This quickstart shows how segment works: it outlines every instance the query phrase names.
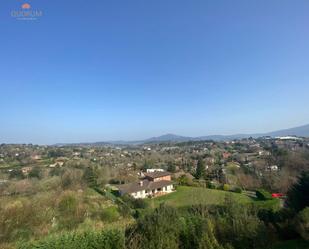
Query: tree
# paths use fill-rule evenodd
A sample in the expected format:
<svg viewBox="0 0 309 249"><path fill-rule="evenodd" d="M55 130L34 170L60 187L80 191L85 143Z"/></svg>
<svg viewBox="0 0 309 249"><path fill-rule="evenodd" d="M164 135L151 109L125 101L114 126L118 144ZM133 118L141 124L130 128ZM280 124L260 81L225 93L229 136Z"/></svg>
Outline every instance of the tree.
<svg viewBox="0 0 309 249"><path fill-rule="evenodd" d="M151 164L147 161L145 161L142 167L142 170L145 171L146 171L146 170L151 168Z"/></svg>
<svg viewBox="0 0 309 249"><path fill-rule="evenodd" d="M190 173L192 173L192 162L190 161L189 160L186 164L186 170Z"/></svg>
<svg viewBox="0 0 309 249"><path fill-rule="evenodd" d="M98 185L97 183L98 177L94 169L92 168L94 167L87 167L84 173L83 177L86 182L87 182L88 186L94 188L92 187L97 187Z"/></svg>
<svg viewBox="0 0 309 249"><path fill-rule="evenodd" d="M53 158L66 156L65 155L64 150L63 152L60 148L57 149L49 150L47 155L48 155L49 158Z"/></svg>
<svg viewBox="0 0 309 249"><path fill-rule="evenodd" d="M167 171L174 173L176 171L176 167L174 163L170 161L168 163Z"/></svg>
<svg viewBox="0 0 309 249"><path fill-rule="evenodd" d="M138 170L137 169L137 164L134 162L132 165L134 171Z"/></svg>
<svg viewBox="0 0 309 249"><path fill-rule="evenodd" d="M296 229L303 239L309 241L309 207L308 207L299 212L299 214L297 215L296 222Z"/></svg>
<svg viewBox="0 0 309 249"><path fill-rule="evenodd" d="M289 207L297 212L309 206L309 171L305 172L303 172L298 178L298 180L289 190L287 194L287 203L288 207Z"/></svg>
<svg viewBox="0 0 309 249"><path fill-rule="evenodd" d="M197 164L196 173L195 177L198 179L202 178L204 177L206 172L205 171L205 166L202 158L199 158Z"/></svg>

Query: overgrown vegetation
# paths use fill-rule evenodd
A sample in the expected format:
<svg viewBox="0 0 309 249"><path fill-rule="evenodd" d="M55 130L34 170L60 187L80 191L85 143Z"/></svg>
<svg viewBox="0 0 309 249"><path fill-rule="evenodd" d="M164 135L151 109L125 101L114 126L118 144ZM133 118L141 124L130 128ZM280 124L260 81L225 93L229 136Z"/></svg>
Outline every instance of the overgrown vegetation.
<svg viewBox="0 0 309 249"><path fill-rule="evenodd" d="M215 143L195 143L191 142L186 145L161 151L139 151L133 150L77 147L45 148L38 146L0 146L0 199L0 248L10 249L17 248L116 248L200 248L233 249L252 248L262 249L286 247L304 248L308 245L309 203L307 162L308 164L307 148L301 147L300 151L295 152L261 144L266 152L271 152L265 156L255 156L253 161L249 158L254 150L240 142L230 145ZM173 173L174 182L178 184L176 192L155 198L142 200L126 196L115 196L115 184L137 181L140 169L160 167ZM287 195L287 201L272 198L271 191L277 191ZM271 172L267 167L276 163L281 170ZM33 159L32 153L41 153L39 159ZM241 152L246 153L246 158L241 159ZM205 144L210 148L205 151ZM233 154L237 148L238 152Z"/></svg>
<svg viewBox="0 0 309 249"><path fill-rule="evenodd" d="M43 240L34 242L26 243L20 242L17 248L20 249L73 249L103 249L101 248L108 249L121 249L125 248L124 245L124 232L117 230L111 230L109 231L105 231L97 232L91 231L80 233L68 233L58 236L50 236Z"/></svg>

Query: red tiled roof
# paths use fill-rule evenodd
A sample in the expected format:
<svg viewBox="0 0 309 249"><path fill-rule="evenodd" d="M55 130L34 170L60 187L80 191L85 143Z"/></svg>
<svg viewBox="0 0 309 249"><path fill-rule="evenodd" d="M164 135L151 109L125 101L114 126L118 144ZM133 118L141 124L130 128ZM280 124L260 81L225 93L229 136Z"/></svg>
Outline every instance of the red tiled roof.
<svg viewBox="0 0 309 249"><path fill-rule="evenodd" d="M157 172L145 173L144 174L144 175L152 178L157 178L171 175L171 174L170 172L162 171L155 171Z"/></svg>

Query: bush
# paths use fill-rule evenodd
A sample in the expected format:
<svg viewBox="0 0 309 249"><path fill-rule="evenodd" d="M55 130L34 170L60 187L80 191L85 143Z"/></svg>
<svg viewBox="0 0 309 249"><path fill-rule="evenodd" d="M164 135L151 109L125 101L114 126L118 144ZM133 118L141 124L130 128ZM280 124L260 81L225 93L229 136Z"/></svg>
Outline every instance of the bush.
<svg viewBox="0 0 309 249"><path fill-rule="evenodd" d="M124 184L124 181L119 179L110 179L108 183L111 184Z"/></svg>
<svg viewBox="0 0 309 249"><path fill-rule="evenodd" d="M19 169L14 169L10 171L9 174L9 178L12 179L14 178L19 179L23 179L25 178L21 170Z"/></svg>
<svg viewBox="0 0 309 249"><path fill-rule="evenodd" d="M177 180L177 181L179 185L188 186L192 185L192 180L190 179L184 174L185 175L181 175Z"/></svg>
<svg viewBox="0 0 309 249"><path fill-rule="evenodd" d="M142 199L136 199L129 195L125 195L121 197L121 198L125 204L126 202L127 206L128 204L130 208L135 209L144 209L148 207L148 204L146 200Z"/></svg>
<svg viewBox="0 0 309 249"><path fill-rule="evenodd" d="M137 223L132 226L126 231L127 235L127 241L126 248L132 248L149 249L178 248L179 226L179 217L177 213L176 209L169 207L161 206L157 209L151 214L147 215L141 219L139 219Z"/></svg>
<svg viewBox="0 0 309 249"><path fill-rule="evenodd" d="M271 194L267 191L263 189L260 189L256 191L256 195L259 200L268 200L272 199L272 198Z"/></svg>
<svg viewBox="0 0 309 249"><path fill-rule="evenodd" d="M40 179L41 177L41 171L39 167L33 167L31 171L30 171L28 176L31 178L36 178Z"/></svg>
<svg viewBox="0 0 309 249"><path fill-rule="evenodd" d="M228 184L224 184L223 187L224 192L225 191L229 191L230 190L230 186Z"/></svg>
<svg viewBox="0 0 309 249"><path fill-rule="evenodd" d="M61 185L63 189L67 189L75 187L75 188L79 188L82 186L80 186L83 181L82 177L83 171L79 169L67 169L69 170L65 170L65 171L61 177Z"/></svg>
<svg viewBox="0 0 309 249"><path fill-rule="evenodd" d="M207 188L211 189L215 189L216 188L215 183L214 185L211 181L207 181L206 184Z"/></svg>
<svg viewBox="0 0 309 249"><path fill-rule="evenodd" d="M34 208L31 202L26 200L20 199L22 200L16 200L7 204L3 207L0 208L0 242L7 242L14 241L20 238L27 238L30 236L31 232L30 228L35 219L36 213L32 211Z"/></svg>
<svg viewBox="0 0 309 249"><path fill-rule="evenodd" d="M113 207L109 207L104 209L103 210L101 214L101 219L104 221L111 222L115 221L119 219L120 215L117 209L118 208L111 206Z"/></svg>
<svg viewBox="0 0 309 249"><path fill-rule="evenodd" d="M88 248L95 249L124 249L124 233L118 230L107 230L109 231L94 232L94 231L82 233L66 233L62 235L58 236L51 236L45 239L38 241L27 243L19 243L16 249L34 249L32 248L41 249L64 249L62 248L69 249L90 249Z"/></svg>
<svg viewBox="0 0 309 249"><path fill-rule="evenodd" d="M7 189L9 193L14 194L19 194L24 195L35 194L37 191L37 187L34 181L28 179L24 179L16 182L12 182Z"/></svg>
<svg viewBox="0 0 309 249"><path fill-rule="evenodd" d="M85 211L81 205L80 205L78 200L74 195L74 194L70 192L66 192L61 198L58 205L58 216L60 228L72 229L76 227L79 223L83 222L84 218Z"/></svg>
<svg viewBox="0 0 309 249"><path fill-rule="evenodd" d="M260 248L269 248L268 246L271 241L270 235L272 235L267 232L267 228L264 224L258 217L254 209L247 205L244 205L232 199L232 194L226 194L225 201L224 205L219 213L214 215L214 221L216 225L217 236L217 240L224 244L228 243L232 244L233 248L237 249Z"/></svg>
<svg viewBox="0 0 309 249"><path fill-rule="evenodd" d="M146 209L148 206L147 202L145 200L141 199L134 199L133 204L135 209Z"/></svg>
<svg viewBox="0 0 309 249"><path fill-rule="evenodd" d="M234 187L232 190L233 192L238 193L242 193L242 189L239 187Z"/></svg>
<svg viewBox="0 0 309 249"><path fill-rule="evenodd" d="M203 248L212 249L219 249L232 248L220 245L216 237L214 224L211 219L205 216L205 209L198 206L190 208L186 211L181 212L177 209L172 207L162 205L152 213L146 214L137 220L137 224L134 224L126 230L126 248L131 249L179 249Z"/></svg>
<svg viewBox="0 0 309 249"><path fill-rule="evenodd" d="M55 167L55 168L50 169L49 174L49 176L52 176L50 177L55 176L60 176L64 173L64 169L59 167Z"/></svg>
<svg viewBox="0 0 309 249"><path fill-rule="evenodd" d="M297 214L296 223L296 229L297 231L301 236L304 240L308 240L309 242L309 207L308 207L299 212L298 216Z"/></svg>

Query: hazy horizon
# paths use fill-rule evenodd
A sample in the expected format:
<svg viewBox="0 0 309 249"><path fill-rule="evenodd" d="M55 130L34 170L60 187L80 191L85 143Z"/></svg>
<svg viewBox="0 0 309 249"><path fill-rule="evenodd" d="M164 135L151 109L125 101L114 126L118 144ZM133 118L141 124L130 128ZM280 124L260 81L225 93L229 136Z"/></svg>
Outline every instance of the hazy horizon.
<svg viewBox="0 0 309 249"><path fill-rule="evenodd" d="M196 138L206 136L224 136L245 135L255 135L269 133L292 128L296 128L309 125L309 124L301 124L303 125L298 125L294 127L286 127L281 129L266 131L257 132L241 133L218 133L204 134L194 135L180 134L171 132L167 132L159 134L155 134L147 137L141 137L133 139L125 139L121 138L115 139L110 139L100 138L93 140L78 140L78 137L76 140L64 141L60 140L56 142L50 143L37 143L30 141L24 141L10 142L0 141L0 145L1 143L8 144L27 144L48 145L63 144L86 143L107 142L118 142L116 141L130 142L141 141L149 139L163 136L168 135L174 135L184 137L189 137ZM289 134L292 135L294 134Z"/></svg>
<svg viewBox="0 0 309 249"><path fill-rule="evenodd" d="M60 1L44 2L29 1L31 8L42 10L44 14L38 20L28 21L13 19L10 12L19 8L23 2L5 1L0 3L1 34L0 87L1 91L0 143L23 143L44 144L105 141L116 140L139 140L170 133L185 136L193 136L264 133L309 124L309 83L309 39L308 26L309 1L232 1L159 1L152 2L135 1L119 3L107 1L76 2L72 3Z"/></svg>

